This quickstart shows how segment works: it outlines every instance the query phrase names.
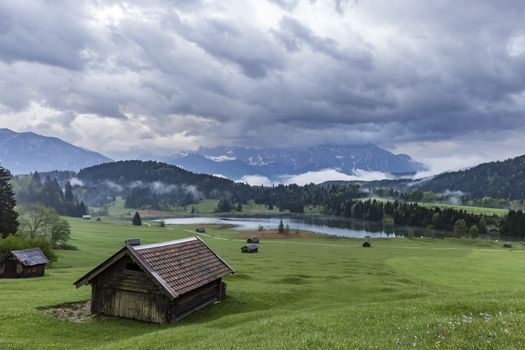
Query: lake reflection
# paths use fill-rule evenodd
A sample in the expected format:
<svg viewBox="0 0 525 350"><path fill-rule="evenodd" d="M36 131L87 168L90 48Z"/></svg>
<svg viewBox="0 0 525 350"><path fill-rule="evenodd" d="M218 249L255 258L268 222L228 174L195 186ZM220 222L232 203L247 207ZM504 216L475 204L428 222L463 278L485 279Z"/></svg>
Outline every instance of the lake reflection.
<svg viewBox="0 0 525 350"><path fill-rule="evenodd" d="M305 215L294 217L282 217L284 225L288 225L291 231L299 229L325 234L345 237L364 238L365 236L374 237L395 237L407 235L407 228L371 222L324 216L311 216ZM281 218L277 217L192 217L188 218L176 218L164 220L166 224L224 224L233 225L234 229L239 230L256 230L261 226L265 229L277 229ZM412 234L418 235L424 232L419 233L417 229L413 229Z"/></svg>

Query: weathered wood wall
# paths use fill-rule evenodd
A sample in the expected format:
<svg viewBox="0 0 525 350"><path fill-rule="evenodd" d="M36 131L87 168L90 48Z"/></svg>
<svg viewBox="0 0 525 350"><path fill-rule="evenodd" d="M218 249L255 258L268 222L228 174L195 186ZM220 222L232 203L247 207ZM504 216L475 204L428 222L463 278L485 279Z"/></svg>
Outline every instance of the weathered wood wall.
<svg viewBox="0 0 525 350"><path fill-rule="evenodd" d="M192 291L178 297L175 300L172 311L172 320L177 320L187 315L193 311L218 300L220 300L221 283L221 279L214 281Z"/></svg>
<svg viewBox="0 0 525 350"><path fill-rule="evenodd" d="M39 265L35 266L25 267L21 264L12 256L2 262L0 265L0 278L18 278L39 277L44 275L45 271L45 265Z"/></svg>
<svg viewBox="0 0 525 350"><path fill-rule="evenodd" d="M148 277L144 272L130 269L128 267L137 268L129 257L125 256L106 271L100 274L92 284L92 312L145 321L159 323L166 323L168 319L167 310L169 310L169 303L167 298L161 291Z"/></svg>
<svg viewBox="0 0 525 350"><path fill-rule="evenodd" d="M99 274L92 282L92 299L91 312L157 323L165 323L178 320L198 309L223 298L225 294L225 287L220 278L214 281L172 300L142 271L137 271L138 268L128 256L124 256L105 271Z"/></svg>

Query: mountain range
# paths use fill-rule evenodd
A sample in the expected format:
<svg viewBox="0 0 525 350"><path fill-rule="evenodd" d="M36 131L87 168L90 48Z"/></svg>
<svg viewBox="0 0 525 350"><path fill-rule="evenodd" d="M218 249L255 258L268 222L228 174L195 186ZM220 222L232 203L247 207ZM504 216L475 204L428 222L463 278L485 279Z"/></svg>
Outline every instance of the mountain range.
<svg viewBox="0 0 525 350"><path fill-rule="evenodd" d="M411 174L424 169L423 165L402 154L397 155L371 144L346 146L321 146L303 149L263 149L232 147L205 148L191 153L178 153L164 161L183 168L178 170L174 167L167 168L159 163L143 163L139 168L135 163L115 162L101 154L75 146L57 138L38 135L30 132L17 133L8 129L0 129L0 164L8 169L14 174L23 174L36 171L45 172L56 170L67 170L75 172L84 169L78 175L82 181L94 177L107 180L111 183L119 183L132 171L135 175L143 171L148 181L168 183L172 181L189 184L210 182L223 187L231 182L217 181L218 177L210 178L186 172L214 174L236 180L251 175L265 176L273 181L278 181L285 175L301 174L329 169L346 174L353 174L359 171L395 174ZM525 198L525 155L515 158L482 164L465 170L448 172L421 179L403 179L366 182L367 186L393 188L406 191L416 188L437 193L456 191L470 197L482 198L486 196L503 199L512 200ZM159 181L156 177L147 178L152 171L151 167L165 173L169 168L170 180L162 176ZM65 178L72 177L76 173L64 173ZM92 167L103 163L111 163L104 167ZM213 190L208 186L201 185L208 191ZM133 171L126 168L134 165ZM128 182L137 180L130 178Z"/></svg>
<svg viewBox="0 0 525 350"><path fill-rule="evenodd" d="M163 160L167 163L177 165L194 172L221 175L236 180L252 175L264 176L272 181L279 181L284 177L331 169L343 174L352 175L357 171L374 172L379 172L396 175L414 174L425 169L424 165L415 161L406 154L395 154L372 144L364 145L348 145L342 146L326 145L302 149L259 149L253 148L231 147L203 148L195 152L181 152Z"/></svg>
<svg viewBox="0 0 525 350"><path fill-rule="evenodd" d="M0 164L11 171L14 174L23 174L38 171L67 170L77 171L83 168L103 163L113 161L111 159L101 154L75 146L60 139L53 137L48 137L29 132L18 133L9 129L0 129Z"/></svg>
<svg viewBox="0 0 525 350"><path fill-rule="evenodd" d="M148 158L176 165L193 172L219 175L234 180L242 180L248 176L262 176L276 183L287 177L330 169L343 174L352 175L358 172L377 172L396 175L412 174L425 169L424 165L413 160L407 155L401 154L397 155L371 144L338 146L326 145L301 149L263 149L236 147L203 148L195 152L179 152L168 158ZM74 171L113 160L99 153L75 146L58 138L42 136L31 132L18 133L8 129L0 129L0 163L14 174L21 174L37 171L44 172L56 170L69 170Z"/></svg>

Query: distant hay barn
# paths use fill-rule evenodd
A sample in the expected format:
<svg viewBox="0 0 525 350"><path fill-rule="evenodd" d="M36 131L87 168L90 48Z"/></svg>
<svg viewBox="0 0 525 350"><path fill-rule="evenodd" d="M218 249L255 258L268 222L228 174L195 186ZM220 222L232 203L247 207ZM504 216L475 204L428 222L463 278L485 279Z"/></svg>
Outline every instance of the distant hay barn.
<svg viewBox="0 0 525 350"><path fill-rule="evenodd" d="M180 320L195 311L225 298L226 287L221 278L234 273L233 269L201 240L197 237L149 245L132 245L128 244L100 265L74 283L77 288L90 283L92 288L91 313L102 314L163 324ZM133 239L131 243L138 244L137 240Z"/></svg>
<svg viewBox="0 0 525 350"><path fill-rule="evenodd" d="M255 244L247 244L241 248L241 252L244 253L258 253L258 246Z"/></svg>
<svg viewBox="0 0 525 350"><path fill-rule="evenodd" d="M37 277L44 276L45 272L45 265L49 263L48 259L40 249L41 248L31 248L33 249L17 250L12 251L0 261L0 278L18 278Z"/></svg>
<svg viewBox="0 0 525 350"><path fill-rule="evenodd" d="M260 243L260 239L257 237L251 237L247 239L247 243L251 243L256 244Z"/></svg>

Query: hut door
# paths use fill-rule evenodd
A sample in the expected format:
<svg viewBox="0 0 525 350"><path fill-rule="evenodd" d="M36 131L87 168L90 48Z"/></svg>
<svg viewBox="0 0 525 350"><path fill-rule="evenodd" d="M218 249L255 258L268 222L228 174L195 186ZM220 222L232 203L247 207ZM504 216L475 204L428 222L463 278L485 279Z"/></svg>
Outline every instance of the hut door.
<svg viewBox="0 0 525 350"><path fill-rule="evenodd" d="M16 275L17 262L15 260L9 259L5 262L5 274L12 275Z"/></svg>
<svg viewBox="0 0 525 350"><path fill-rule="evenodd" d="M150 322L165 323L165 311L159 304L158 299L155 295L142 293L133 292L122 290L116 290L111 301L112 309L111 314L117 316Z"/></svg>

